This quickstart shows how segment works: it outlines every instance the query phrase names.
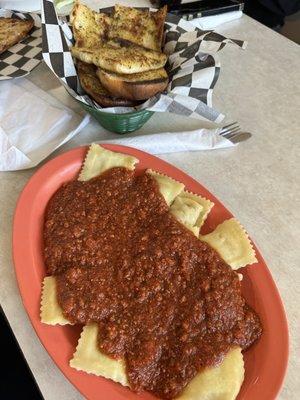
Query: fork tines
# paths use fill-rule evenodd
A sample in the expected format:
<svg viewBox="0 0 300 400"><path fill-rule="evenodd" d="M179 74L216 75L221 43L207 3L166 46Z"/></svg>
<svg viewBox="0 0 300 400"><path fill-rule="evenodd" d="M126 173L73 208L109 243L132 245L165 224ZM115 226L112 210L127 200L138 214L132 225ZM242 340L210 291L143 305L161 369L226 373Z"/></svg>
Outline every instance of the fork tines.
<svg viewBox="0 0 300 400"><path fill-rule="evenodd" d="M240 128L237 122L233 122L221 128L221 130L218 134L224 137L229 138L234 134L235 134L240 131Z"/></svg>

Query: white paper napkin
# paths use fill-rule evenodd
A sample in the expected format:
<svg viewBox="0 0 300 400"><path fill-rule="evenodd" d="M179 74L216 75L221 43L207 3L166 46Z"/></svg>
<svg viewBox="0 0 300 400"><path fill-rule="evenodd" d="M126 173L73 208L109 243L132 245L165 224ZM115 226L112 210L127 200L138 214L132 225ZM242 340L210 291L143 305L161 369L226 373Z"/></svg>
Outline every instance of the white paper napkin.
<svg viewBox="0 0 300 400"><path fill-rule="evenodd" d="M242 17L243 14L242 11L233 11L231 12L223 13L215 15L204 17L197 18L190 21L193 25L200 29L204 30L208 30L213 29L220 25L224 24L224 23L232 21Z"/></svg>
<svg viewBox="0 0 300 400"><path fill-rule="evenodd" d="M229 140L219 135L220 129L199 129L191 131L171 133L169 132L154 134L123 138L111 140L99 141L98 143L104 143L119 144L136 148L152 154L164 154L176 152L208 150L219 149L237 146Z"/></svg>
<svg viewBox="0 0 300 400"><path fill-rule="evenodd" d="M36 165L45 158L57 148L69 140L79 132L89 121L90 117L88 114L84 117L76 114L51 96L26 79L20 79L13 82L0 82L0 171L8 171L31 168Z"/></svg>
<svg viewBox="0 0 300 400"><path fill-rule="evenodd" d="M39 11L41 8L40 0L1 0L0 2L0 6L3 8L11 10L15 10L19 11L30 12Z"/></svg>

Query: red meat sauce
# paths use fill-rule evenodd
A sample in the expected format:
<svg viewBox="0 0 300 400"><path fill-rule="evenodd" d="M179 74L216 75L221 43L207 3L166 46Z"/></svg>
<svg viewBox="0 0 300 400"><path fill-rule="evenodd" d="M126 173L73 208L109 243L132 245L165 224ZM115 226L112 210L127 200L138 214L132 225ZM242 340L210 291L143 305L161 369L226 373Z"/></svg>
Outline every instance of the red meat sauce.
<svg viewBox="0 0 300 400"><path fill-rule="evenodd" d="M176 397L196 374L204 367L219 364L232 346L248 347L261 335L262 329L258 316L244 301L238 276L209 245L199 240L172 216L155 180L147 174L136 176L124 168L114 168L87 182L73 181L62 186L49 202L44 227L45 259L48 273L57 276L58 301L65 317L73 323L84 324L97 321L99 327L98 344L101 351L115 359L124 358L126 363L126 371L131 388L136 391L146 390L161 398L168 399Z"/></svg>

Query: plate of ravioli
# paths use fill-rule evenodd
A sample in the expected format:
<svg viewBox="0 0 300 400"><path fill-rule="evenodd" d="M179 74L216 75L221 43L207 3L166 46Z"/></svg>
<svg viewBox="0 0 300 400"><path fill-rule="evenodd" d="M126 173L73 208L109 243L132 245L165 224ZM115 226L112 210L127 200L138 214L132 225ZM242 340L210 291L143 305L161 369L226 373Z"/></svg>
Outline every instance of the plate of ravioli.
<svg viewBox="0 0 300 400"><path fill-rule="evenodd" d="M275 399L283 382L288 358L288 328L282 303L270 273L260 253L239 221L203 186L179 169L152 155L125 146L92 144L69 151L51 160L36 172L26 185L19 199L15 213L13 233L13 251L16 274L23 303L38 336L53 360L75 387L88 399L137 399L228 400Z"/></svg>

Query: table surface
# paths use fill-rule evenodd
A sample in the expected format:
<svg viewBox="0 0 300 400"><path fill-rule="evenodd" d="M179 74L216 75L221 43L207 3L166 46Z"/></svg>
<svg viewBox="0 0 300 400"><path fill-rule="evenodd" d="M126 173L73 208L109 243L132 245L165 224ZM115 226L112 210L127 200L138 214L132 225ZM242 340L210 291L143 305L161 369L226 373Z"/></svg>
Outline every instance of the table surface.
<svg viewBox="0 0 300 400"><path fill-rule="evenodd" d="M220 77L214 92L214 107L226 115L226 121L238 121L243 129L253 133L252 139L233 148L221 150L170 154L161 157L186 172L204 185L222 201L244 225L262 252L282 297L289 321L290 341L290 354L288 371L279 399L296 400L300 394L299 356L300 352L299 306L300 298L299 240L300 234L299 197L299 167L297 157L299 153L300 99L299 93L300 71L300 53L297 45L246 16L218 27L217 31L230 37L248 40L248 48L244 51L234 46L227 46L219 55L222 67ZM46 400L67 399L83 399L79 393L60 372L37 338L22 304L16 281L12 259L12 220L17 199L26 182L36 169L21 171L0 173L0 200L1 211L0 228L0 264L1 268L0 299L4 311L43 395ZM147 133L187 130L210 125L196 120L160 113L153 116L138 133ZM39 65L28 78L74 110L81 112L74 100L69 97L45 65ZM81 133L54 153L49 158L76 146L104 138L116 137L92 121Z"/></svg>

